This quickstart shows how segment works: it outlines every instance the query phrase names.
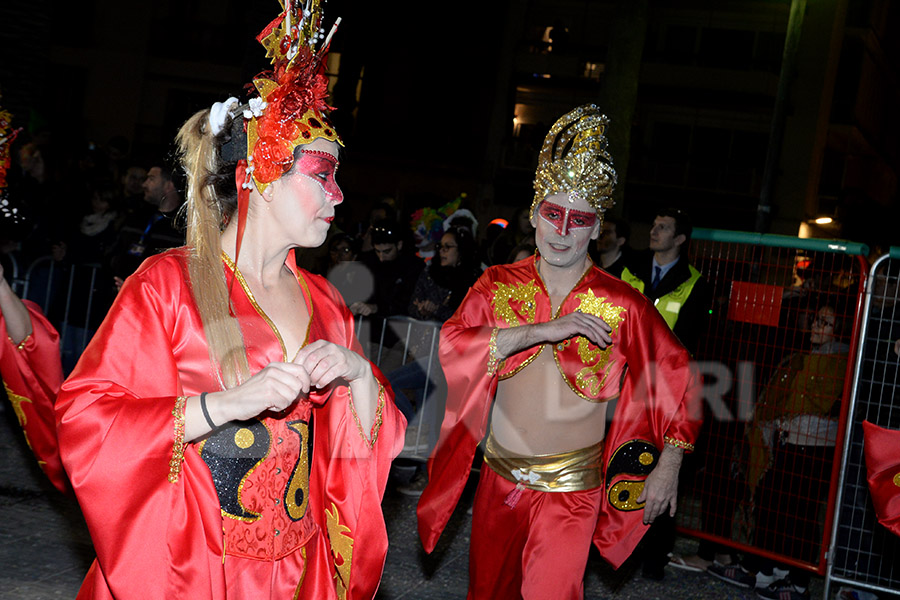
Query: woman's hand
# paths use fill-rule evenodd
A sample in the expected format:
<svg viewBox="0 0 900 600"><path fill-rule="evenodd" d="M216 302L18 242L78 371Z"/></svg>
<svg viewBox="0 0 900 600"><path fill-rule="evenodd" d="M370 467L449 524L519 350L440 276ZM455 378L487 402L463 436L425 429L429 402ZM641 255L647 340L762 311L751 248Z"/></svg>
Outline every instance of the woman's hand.
<svg viewBox="0 0 900 600"><path fill-rule="evenodd" d="M369 361L350 349L324 340L317 340L300 350L292 363L301 366L309 373L309 386L322 389L340 377L349 383L373 375Z"/></svg>
<svg viewBox="0 0 900 600"><path fill-rule="evenodd" d="M306 368L301 365L290 363L272 362L241 385L225 391L207 394L207 406L213 420L218 426L230 421L238 421L250 419L266 411L281 411L291 406L300 396L308 393L310 388L310 376Z"/></svg>

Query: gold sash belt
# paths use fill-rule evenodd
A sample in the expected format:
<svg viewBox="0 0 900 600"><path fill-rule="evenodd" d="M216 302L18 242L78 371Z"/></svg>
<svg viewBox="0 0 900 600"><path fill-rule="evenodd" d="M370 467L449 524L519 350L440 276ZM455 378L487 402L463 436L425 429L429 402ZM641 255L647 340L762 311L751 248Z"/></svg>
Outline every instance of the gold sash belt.
<svg viewBox="0 0 900 600"><path fill-rule="evenodd" d="M550 492L567 492L593 489L602 486L601 465L604 442L602 441L590 447L554 454L530 456L522 456L505 449L497 443L491 431L487 439L484 453L485 463L500 476L513 483L532 490Z"/></svg>

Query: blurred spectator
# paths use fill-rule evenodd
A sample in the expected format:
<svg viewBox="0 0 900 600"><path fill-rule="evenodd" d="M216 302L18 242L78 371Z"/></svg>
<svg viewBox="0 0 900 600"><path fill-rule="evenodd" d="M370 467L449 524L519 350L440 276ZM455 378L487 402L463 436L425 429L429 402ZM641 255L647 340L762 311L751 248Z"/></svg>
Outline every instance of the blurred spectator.
<svg viewBox="0 0 900 600"><path fill-rule="evenodd" d="M371 302L374 288L374 279L370 270L361 262L357 260L360 246L359 238L341 232L332 236L329 242L329 264L326 277L336 287L341 294L347 306L359 305Z"/></svg>
<svg viewBox="0 0 900 600"><path fill-rule="evenodd" d="M849 349L848 343L853 319L835 302L820 307L812 324L810 335L811 351L793 354L784 359L761 394L747 433L750 454L746 476L754 508L754 547L787 556L806 562L817 563L822 536L819 503L827 498L838 429L838 418ZM707 570L719 579L743 587L756 587L759 598L774 600L809 598L810 572L779 564L756 555L747 555L740 565L713 565Z"/></svg>
<svg viewBox="0 0 900 600"><path fill-rule="evenodd" d="M371 269L374 279L374 295L371 302L356 302L350 305L351 312L364 316L375 315L384 317L407 314L411 297L418 278L425 265L423 261L405 248L398 222L390 220L382 220L372 224L371 237L375 261L365 263Z"/></svg>
<svg viewBox="0 0 900 600"><path fill-rule="evenodd" d="M367 253L372 251L374 242L372 238L374 225L378 222L388 220L393 221L395 218L395 211L393 206L387 201L381 201L374 206L370 211L368 221L363 224L364 228L360 233L361 242L360 249L360 253Z"/></svg>
<svg viewBox="0 0 900 600"><path fill-rule="evenodd" d="M135 271L144 259L166 249L184 245L184 231L176 225L176 215L182 204L179 181L180 175L178 171L166 165L152 167L142 185L144 199L152 208L149 214L136 211L124 221L110 259L111 270L118 286Z"/></svg>
<svg viewBox="0 0 900 600"><path fill-rule="evenodd" d="M536 247L534 235L534 229L530 222L530 207L524 207L515 213L515 217L511 220L509 224L497 238L494 243L491 252L494 261L500 261L507 260L512 250L522 244L530 245L533 250Z"/></svg>
<svg viewBox="0 0 900 600"><path fill-rule="evenodd" d="M481 272L477 257L477 245L470 231L465 228L451 227L443 235L437 248L438 256L419 276L409 307L409 315L419 320L443 322L451 316ZM446 383L437 358L437 347L431 344L431 337L422 335L420 344L410 349L416 359L387 375L395 392L395 402L409 422L405 451L422 451L431 447L436 443L440 423L439 416L443 415L446 398ZM397 488L401 493L417 496L422 494L428 478L420 469L408 485ZM430 381L426 390L426 376Z"/></svg>
<svg viewBox="0 0 900 600"><path fill-rule="evenodd" d="M116 188L110 183L94 184L85 212L78 223L78 229L66 234L64 267L75 271L69 279L71 286L70 293L65 297L57 296L52 311L61 324L63 369L66 373L70 372L81 353L111 306L116 290L109 266L109 258L119 235L115 227L118 217Z"/></svg>
<svg viewBox="0 0 900 600"><path fill-rule="evenodd" d="M695 353L708 325L711 291L705 279L689 262L688 255L692 226L689 215L678 209L663 209L656 214L650 233L650 244L648 250L635 256L621 271L620 278L652 300L670 328L691 354ZM664 512L652 524L642 543L644 552L643 577L661 581L675 542L675 519ZM695 452L687 456L680 472L681 481L685 483L696 468ZM617 248L617 243L609 239L611 248Z"/></svg>
<svg viewBox="0 0 900 600"><path fill-rule="evenodd" d="M410 227L412 231L414 243L416 247L418 256L429 263L436 253L436 247L445 231L444 224L445 219L459 208L462 197L459 197L437 209L427 206L415 210L410 217Z"/></svg>
<svg viewBox="0 0 900 600"><path fill-rule="evenodd" d="M592 246L590 254L593 261L604 270L614 276L620 278L623 270L629 258L629 251L628 242L630 234L630 225L623 219L607 214L604 218L599 237Z"/></svg>
<svg viewBox="0 0 900 600"><path fill-rule="evenodd" d="M510 253L506 261L508 263L513 263L534 256L535 252L535 247L531 244L527 242L523 242L514 247Z"/></svg>
<svg viewBox="0 0 900 600"><path fill-rule="evenodd" d="M146 221L153 209L152 205L144 201L144 195L143 184L147 177L147 170L140 166L133 165L127 168L121 178L120 183L121 188L119 192L120 198L118 202L120 217L123 220L134 217L135 213L142 213L140 221Z"/></svg>

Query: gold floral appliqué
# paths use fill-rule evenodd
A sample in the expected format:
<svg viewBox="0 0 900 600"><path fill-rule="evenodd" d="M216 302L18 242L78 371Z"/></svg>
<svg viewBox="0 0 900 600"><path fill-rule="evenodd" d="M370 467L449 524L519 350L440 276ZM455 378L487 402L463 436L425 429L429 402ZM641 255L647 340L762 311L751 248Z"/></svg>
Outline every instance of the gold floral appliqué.
<svg viewBox="0 0 900 600"><path fill-rule="evenodd" d="M340 522L340 516L336 506L333 502L331 511L325 509L328 535L334 558L337 596L342 600L346 598L351 570L353 547L353 538L349 535L351 531L349 527Z"/></svg>
<svg viewBox="0 0 900 600"><path fill-rule="evenodd" d="M610 358L612 350L611 346L602 350L590 343L587 338L580 336L576 338L578 356L586 366L576 374L576 385L589 396L596 397L602 388L609 370L612 365ZM604 320L611 328L611 336L617 332L620 324L625 319L624 315L625 309L606 301L605 297L594 296L593 290L589 289L575 297L580 301L577 311L596 316Z"/></svg>
<svg viewBox="0 0 900 600"><path fill-rule="evenodd" d="M527 324L533 324L535 317L535 297L539 290L534 280L524 283L508 285L499 282L495 283L496 287L492 301L493 310L497 319L503 321L509 328L521 325L518 312L512 307L511 302L519 302L522 306L522 311L525 315Z"/></svg>

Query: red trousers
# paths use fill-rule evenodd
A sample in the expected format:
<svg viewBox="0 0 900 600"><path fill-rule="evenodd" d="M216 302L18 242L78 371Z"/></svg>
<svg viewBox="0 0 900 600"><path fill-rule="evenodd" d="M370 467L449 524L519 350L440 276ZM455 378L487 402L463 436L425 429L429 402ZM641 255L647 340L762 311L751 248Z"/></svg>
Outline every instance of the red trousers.
<svg viewBox="0 0 900 600"><path fill-rule="evenodd" d="M468 600L583 600L583 580L593 534L596 526L603 488L573 492L544 492L524 489L513 509L503 502L516 486L496 473L485 463L481 469L480 479L474 502L470 551Z"/></svg>

